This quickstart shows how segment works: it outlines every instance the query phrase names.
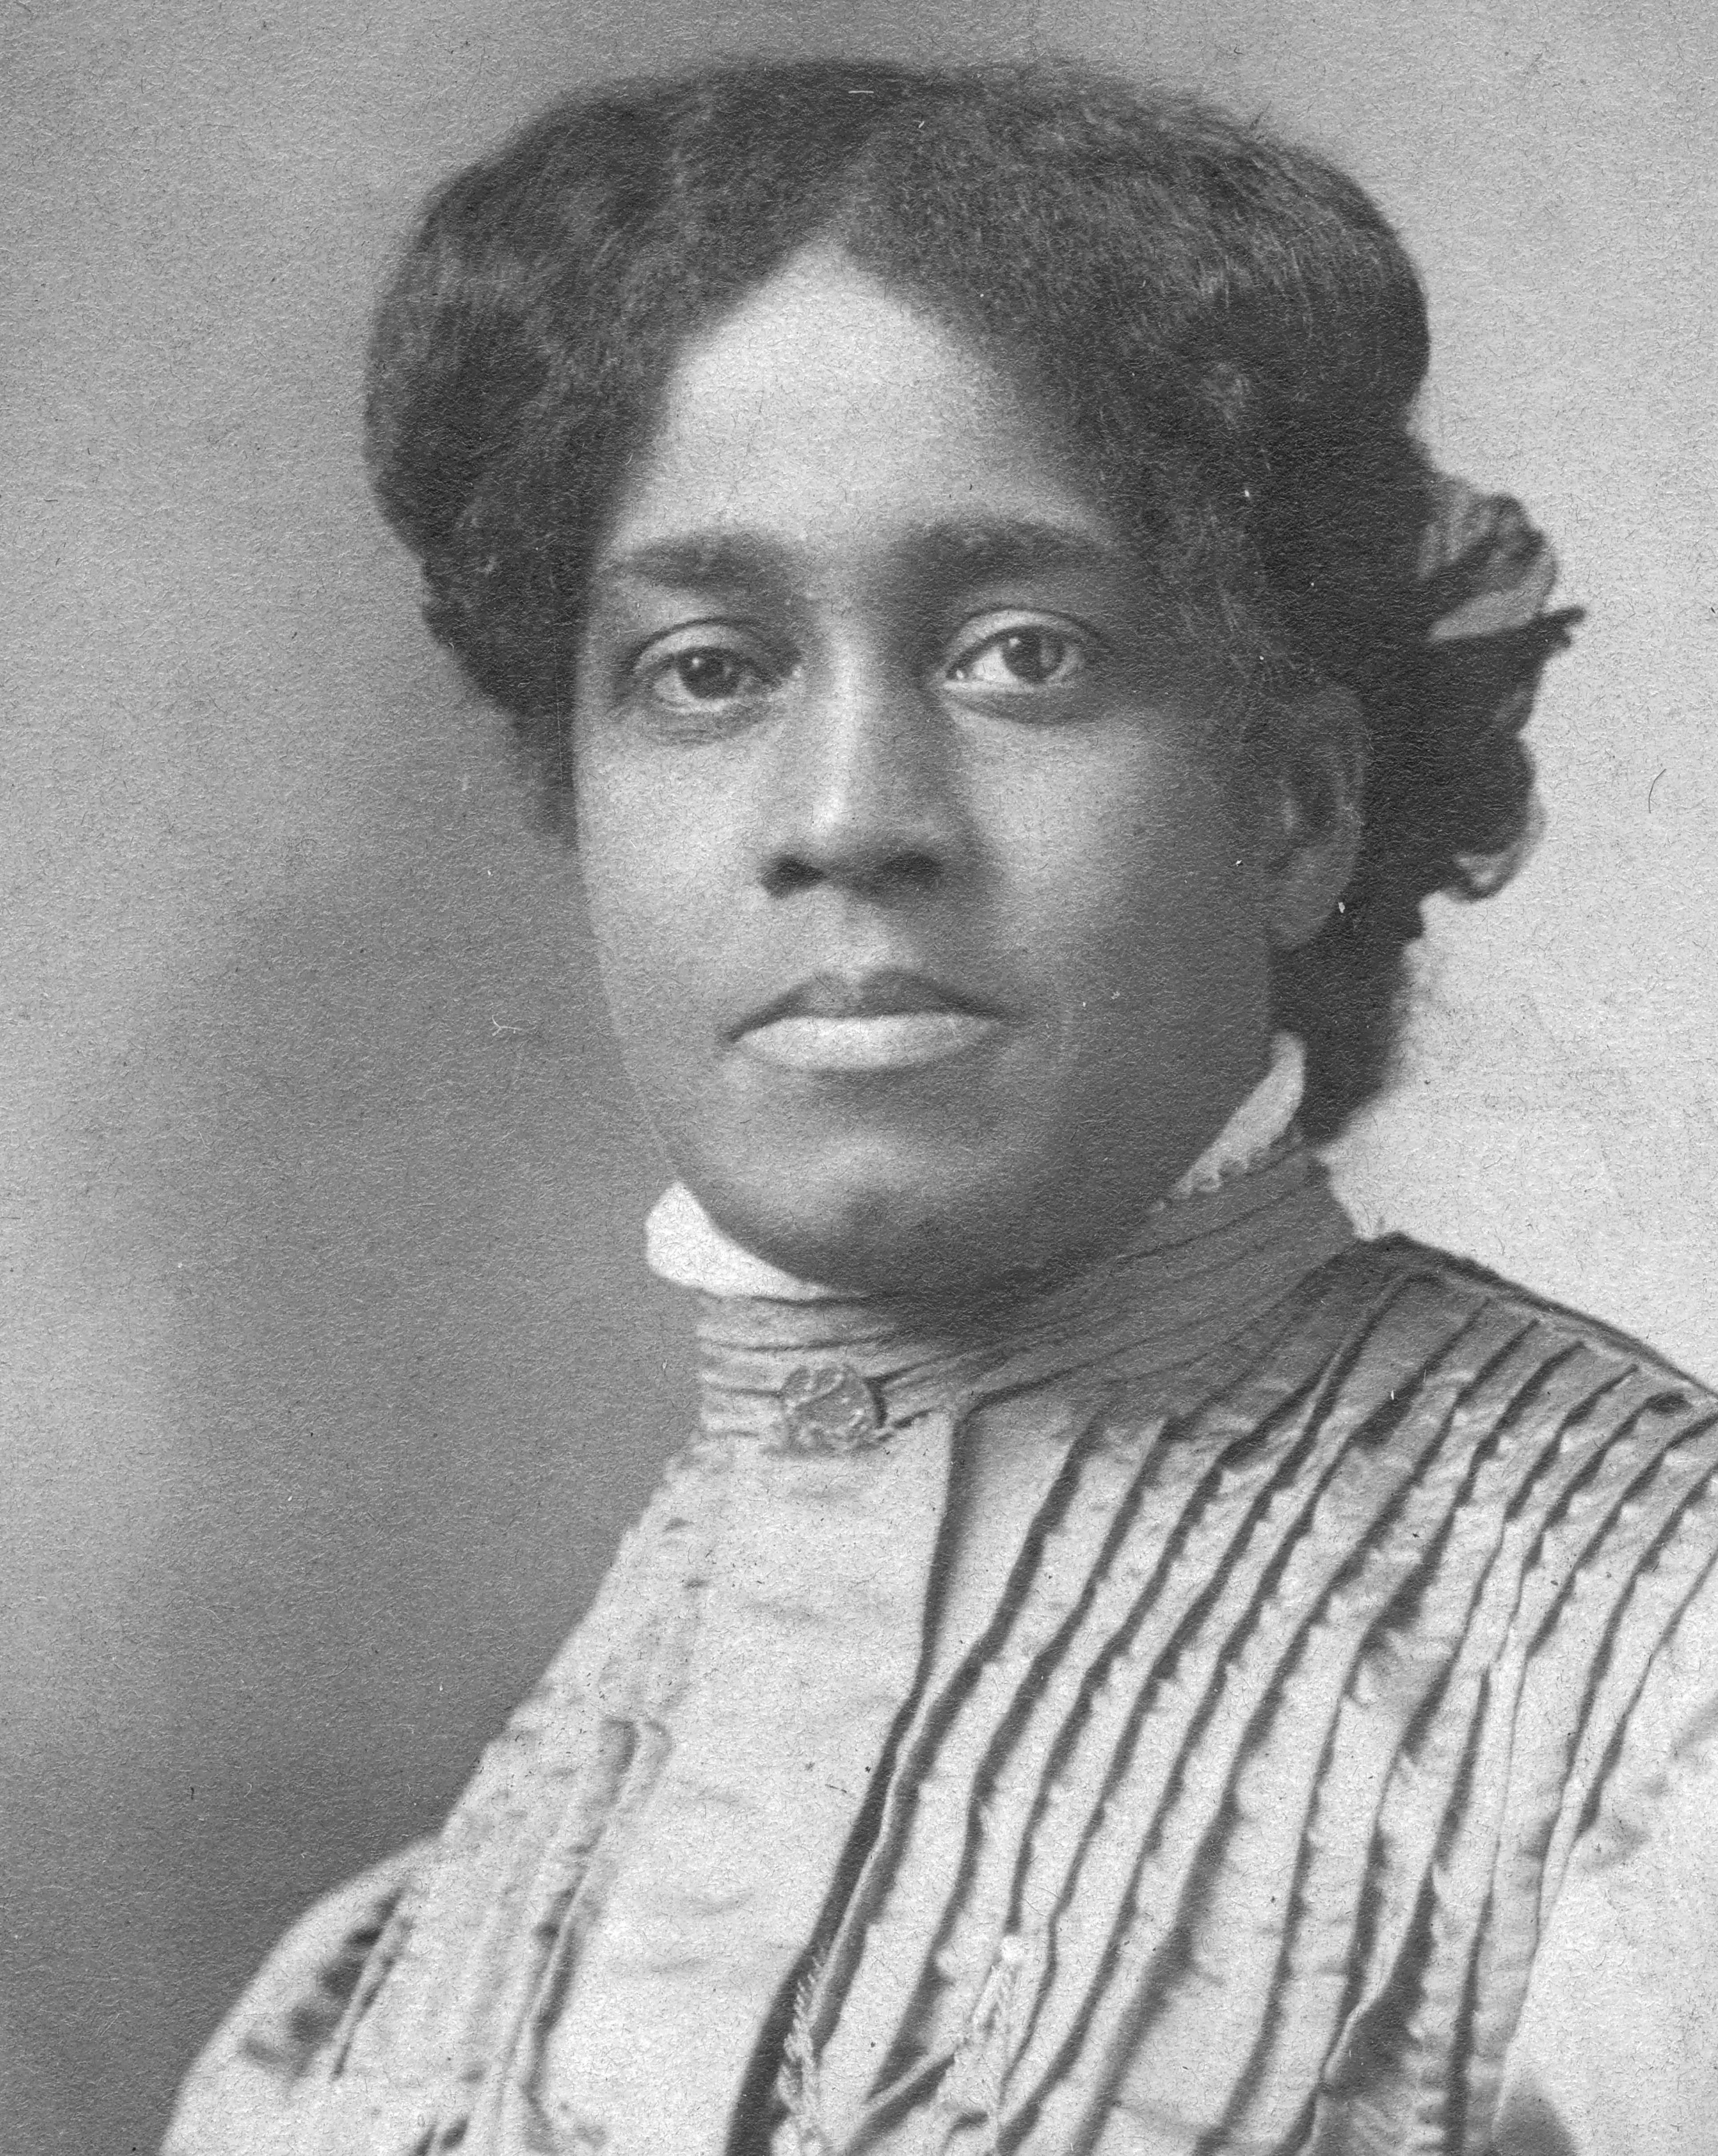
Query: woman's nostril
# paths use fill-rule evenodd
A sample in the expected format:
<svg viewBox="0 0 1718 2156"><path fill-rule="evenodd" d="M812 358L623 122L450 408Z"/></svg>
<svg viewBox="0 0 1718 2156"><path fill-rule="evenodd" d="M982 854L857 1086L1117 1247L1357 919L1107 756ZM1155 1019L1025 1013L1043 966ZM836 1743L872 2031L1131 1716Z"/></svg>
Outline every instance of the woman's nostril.
<svg viewBox="0 0 1718 2156"><path fill-rule="evenodd" d="M929 851L914 851L901 854L887 865L884 873L888 882L897 887L916 891L931 890L941 880L944 864Z"/></svg>
<svg viewBox="0 0 1718 2156"><path fill-rule="evenodd" d="M772 862L767 870L764 880L766 888L772 896L787 896L810 887L825 880L824 873L802 858L790 856Z"/></svg>

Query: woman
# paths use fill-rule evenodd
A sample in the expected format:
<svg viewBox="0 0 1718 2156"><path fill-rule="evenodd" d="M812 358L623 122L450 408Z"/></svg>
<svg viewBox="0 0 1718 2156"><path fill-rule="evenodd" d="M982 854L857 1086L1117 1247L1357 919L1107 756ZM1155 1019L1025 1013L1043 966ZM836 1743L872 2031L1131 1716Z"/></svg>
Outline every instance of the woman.
<svg viewBox="0 0 1718 2156"><path fill-rule="evenodd" d="M611 1006L641 1096L680 1177L649 1224L652 1262L702 1295L703 1419L586 1620L432 1845L408 1851L310 1914L240 2005L190 2081L169 2148L197 2152L1198 2151L1695 2150L1718 2093L1708 1996L1718 1905L1700 1819L1714 1697L1712 1401L1633 1343L1432 1250L1356 1240L1310 1152L1378 1086L1423 899L1492 890L1524 850L1531 790L1519 730L1570 616L1546 614L1551 559L1518 509L1432 475L1409 424L1427 359L1422 295L1394 235L1340 175L1192 104L1036 67L923 74L849 64L722 70L562 105L434 200L382 305L372 358L371 454L382 504L424 565L430 624L534 744L555 798L570 803Z"/></svg>

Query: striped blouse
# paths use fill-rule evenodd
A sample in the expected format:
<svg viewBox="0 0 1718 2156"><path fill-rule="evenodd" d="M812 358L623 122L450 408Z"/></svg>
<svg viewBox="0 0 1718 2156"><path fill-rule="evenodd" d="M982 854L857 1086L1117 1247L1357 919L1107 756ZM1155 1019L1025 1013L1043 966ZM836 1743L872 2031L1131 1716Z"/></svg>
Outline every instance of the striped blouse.
<svg viewBox="0 0 1718 2156"><path fill-rule="evenodd" d="M1688 2156L1718 2147L1718 1794L1708 1741L1718 1722L1718 1403L1629 1341L1411 1241L1357 1242L1310 1154L1282 1149L1262 1169L1154 1216L1144 1240L1094 1281L926 1339L885 1303L707 1298L702 1427L622 1550L593 1609L479 1771L444 1831L311 1912L213 2042L182 2097L171 2156L1128 2156L1228 2151Z"/></svg>

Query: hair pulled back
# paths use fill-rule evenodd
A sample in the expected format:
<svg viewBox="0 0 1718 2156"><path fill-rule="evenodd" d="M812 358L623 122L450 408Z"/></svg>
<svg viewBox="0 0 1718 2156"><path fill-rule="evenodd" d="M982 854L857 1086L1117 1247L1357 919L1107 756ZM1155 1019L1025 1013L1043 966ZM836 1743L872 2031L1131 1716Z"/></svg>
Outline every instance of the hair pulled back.
<svg viewBox="0 0 1718 2156"><path fill-rule="evenodd" d="M820 239L991 351L1069 429L1096 490L1195 640L1236 672L1255 705L1317 685L1348 691L1364 726L1367 775L1363 853L1341 909L1309 945L1276 961L1275 1017L1307 1042L1309 1129L1330 1135L1382 1083L1423 901L1437 891L1477 897L1505 879L1528 836L1532 769L1520 739L1541 668L1572 618L1539 613L1552 572L1548 550L1515 506L1436 479L1411 429L1428 351L1425 304L1412 263L1369 198L1332 167L1187 98L1043 64L921 71L849 62L720 67L682 79L628 81L556 106L433 197L379 307L370 355L369 468L385 514L423 566L426 619L482 692L511 714L557 783L567 783L570 690L592 553L680 349L806 245Z"/></svg>

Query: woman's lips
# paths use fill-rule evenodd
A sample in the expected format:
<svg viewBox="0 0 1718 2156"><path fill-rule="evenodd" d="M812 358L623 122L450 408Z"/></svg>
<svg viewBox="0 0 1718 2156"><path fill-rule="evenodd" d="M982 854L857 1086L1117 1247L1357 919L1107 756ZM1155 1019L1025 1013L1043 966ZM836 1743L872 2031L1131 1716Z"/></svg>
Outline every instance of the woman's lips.
<svg viewBox="0 0 1718 2156"><path fill-rule="evenodd" d="M1004 1015L993 1007L920 974L903 969L880 969L854 975L824 973L808 979L747 1019L736 1032L736 1045L747 1056L782 1069L809 1073L861 1073L907 1070L947 1060L982 1043L1001 1029Z"/></svg>
<svg viewBox="0 0 1718 2156"><path fill-rule="evenodd" d="M833 1073L898 1070L936 1063L972 1048L1000 1030L1000 1019L983 1014L943 1009L854 1017L787 1016L747 1030L738 1044L745 1053L760 1060L795 1071Z"/></svg>

